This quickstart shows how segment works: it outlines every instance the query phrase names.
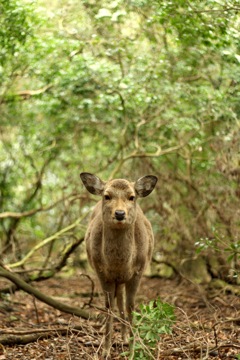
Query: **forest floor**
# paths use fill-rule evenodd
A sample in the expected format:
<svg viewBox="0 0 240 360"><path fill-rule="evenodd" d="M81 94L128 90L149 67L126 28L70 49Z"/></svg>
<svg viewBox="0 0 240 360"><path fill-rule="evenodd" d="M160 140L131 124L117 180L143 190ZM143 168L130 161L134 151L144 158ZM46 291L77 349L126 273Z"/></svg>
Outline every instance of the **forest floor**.
<svg viewBox="0 0 240 360"><path fill-rule="evenodd" d="M161 297L162 301L174 305L175 309L176 321L171 335L162 335L156 348L154 358L159 360L170 359L240 359L240 297L231 293L206 286L195 285L185 280L180 281L157 278L148 278L144 277L137 295L137 304ZM5 331L15 336L12 345L0 345L0 360L66 360L101 359L100 350L103 337L103 330L100 321L88 320L81 319L61 312L37 300L22 291L17 291L16 293L6 296L0 304L0 338ZM81 307L89 302L92 290L92 285L90 279L80 274L67 278L56 278L35 284L39 290L69 305ZM112 350L112 359L125 359L120 354L128 349L126 345L121 343L119 328L119 322L115 319L114 328L114 338ZM33 335L39 329L51 330L47 337L40 337L36 340L22 345L16 343L16 335L22 338L21 330ZM94 292L93 304L103 308L103 298L97 286ZM10 283L6 280L0 279L0 288ZM100 311L89 309L95 313ZM72 328L77 325L77 330ZM88 306L84 306L87 311Z"/></svg>

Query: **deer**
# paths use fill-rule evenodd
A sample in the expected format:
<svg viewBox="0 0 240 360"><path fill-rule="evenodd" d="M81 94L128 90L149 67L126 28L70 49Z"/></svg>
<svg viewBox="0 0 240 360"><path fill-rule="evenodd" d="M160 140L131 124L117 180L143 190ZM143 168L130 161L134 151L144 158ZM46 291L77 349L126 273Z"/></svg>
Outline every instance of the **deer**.
<svg viewBox="0 0 240 360"><path fill-rule="evenodd" d="M113 330L113 313L115 298L116 298L121 320L121 334L123 342L127 342L127 322L125 314L125 307L128 316L128 320L131 325L132 321L132 313L135 307L135 298L143 273L151 259L154 245L154 238L151 224L144 214L136 199L148 196L154 189L158 180L156 176L152 175L146 175L133 182L123 179L112 179L108 181L102 181L98 176L83 171L80 175L83 184L91 194L101 196L101 200L96 205L93 210L86 232L85 236L87 256L91 267L95 270L105 297L106 317L104 346L102 354L104 359L109 359L112 343L111 345Z"/></svg>

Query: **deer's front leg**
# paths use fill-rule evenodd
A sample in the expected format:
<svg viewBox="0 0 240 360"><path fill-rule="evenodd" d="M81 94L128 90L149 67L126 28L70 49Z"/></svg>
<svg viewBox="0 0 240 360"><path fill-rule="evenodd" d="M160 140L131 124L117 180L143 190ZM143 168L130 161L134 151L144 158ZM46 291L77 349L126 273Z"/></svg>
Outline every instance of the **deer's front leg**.
<svg viewBox="0 0 240 360"><path fill-rule="evenodd" d="M124 298L125 284L119 284L118 286L117 284L116 291L117 303L120 315L121 321L121 330L122 338L123 342L126 342L126 334L127 328L125 314L125 305Z"/></svg>
<svg viewBox="0 0 240 360"><path fill-rule="evenodd" d="M102 287L104 292L105 300L105 305L107 312L106 320L105 337L104 347L103 354L104 359L106 359L110 358L110 353L112 341L112 337L113 319L114 299L115 297L115 284L113 283L103 283L102 281Z"/></svg>

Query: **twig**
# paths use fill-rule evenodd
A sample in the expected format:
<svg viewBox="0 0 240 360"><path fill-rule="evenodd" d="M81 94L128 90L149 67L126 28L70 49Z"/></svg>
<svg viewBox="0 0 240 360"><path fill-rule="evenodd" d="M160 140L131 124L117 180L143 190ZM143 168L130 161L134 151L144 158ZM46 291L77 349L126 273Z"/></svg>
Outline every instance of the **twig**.
<svg viewBox="0 0 240 360"><path fill-rule="evenodd" d="M25 274L34 272L38 271L39 272L48 271L52 271L53 269L49 267L50 268L40 268L24 269L19 269L14 271L14 273L19 274ZM8 268L5 266L4 267L1 263L1 267L2 265L4 268Z"/></svg>
<svg viewBox="0 0 240 360"><path fill-rule="evenodd" d="M84 276L88 278L90 280L91 284L91 294L90 299L87 304L86 302L83 307L84 308L85 306L89 306L91 307L94 295L94 292L95 286L94 282L90 276L86 274L82 274L79 276Z"/></svg>
<svg viewBox="0 0 240 360"><path fill-rule="evenodd" d="M33 295L33 303L36 315L37 322L38 326L40 323L38 311L36 304L36 299Z"/></svg>
<svg viewBox="0 0 240 360"><path fill-rule="evenodd" d="M221 320L217 322L212 326L214 327L218 326L217 325L226 323L231 322L236 322L236 323L240 322L240 317L236 317L238 318L229 318L225 320Z"/></svg>
<svg viewBox="0 0 240 360"><path fill-rule="evenodd" d="M69 327L69 325L62 327L51 328L45 329L37 329L19 330L12 330L6 329L4 328L0 329L0 335L26 335L44 333L59 331L57 332L63 332L68 330L75 331L79 331L83 330L84 325L76 325L72 327ZM86 331L86 329L84 329L84 334Z"/></svg>

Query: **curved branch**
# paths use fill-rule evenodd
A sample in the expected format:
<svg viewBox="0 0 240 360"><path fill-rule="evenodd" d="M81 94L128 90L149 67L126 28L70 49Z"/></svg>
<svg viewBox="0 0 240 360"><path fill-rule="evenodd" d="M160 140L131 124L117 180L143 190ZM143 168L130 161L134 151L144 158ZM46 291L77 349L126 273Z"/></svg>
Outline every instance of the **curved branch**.
<svg viewBox="0 0 240 360"><path fill-rule="evenodd" d="M76 226L80 224L80 222L88 215L88 211L87 213L77 220L72 224L57 232L53 235L45 239L35 246L19 261L13 264L8 264L8 267L11 268L15 268L23 265L26 261L29 258L38 250L47 244L51 242L57 238L61 235L76 227Z"/></svg>
<svg viewBox="0 0 240 360"><path fill-rule="evenodd" d="M77 199L79 198L79 195L77 195L73 193L65 197L63 197L52 204L46 207L41 207L36 209L32 209L27 211L21 212L9 212L11 211L4 212L0 214L0 219L3 218L19 218L26 217L34 215L39 212L43 212L48 211L55 207L58 204L63 201L72 197Z"/></svg>
<svg viewBox="0 0 240 360"><path fill-rule="evenodd" d="M121 168L124 163L131 159L136 158L150 158L159 157L167 154L172 153L179 150L188 144L189 140L189 137L187 140L178 145L171 147L162 150L161 147L158 146L156 152L152 153L138 152L140 151L135 150L130 154L125 157L121 158L119 162L115 168L112 172L110 176L111 179L115 177L115 176Z"/></svg>
<svg viewBox="0 0 240 360"><path fill-rule="evenodd" d="M50 89L50 88L54 85L50 84L42 88L37 90L23 90L16 93L16 95L20 96L24 99L27 99L31 97L32 96L38 95L43 93Z"/></svg>

